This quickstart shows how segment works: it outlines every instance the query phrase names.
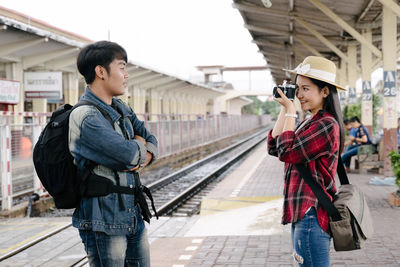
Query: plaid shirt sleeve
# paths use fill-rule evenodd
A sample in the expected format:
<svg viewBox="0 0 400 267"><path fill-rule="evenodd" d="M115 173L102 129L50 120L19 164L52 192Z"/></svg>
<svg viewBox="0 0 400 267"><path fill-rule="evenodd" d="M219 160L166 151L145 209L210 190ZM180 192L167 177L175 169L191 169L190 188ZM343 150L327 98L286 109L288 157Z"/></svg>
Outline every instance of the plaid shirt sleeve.
<svg viewBox="0 0 400 267"><path fill-rule="evenodd" d="M267 140L267 144L268 154L278 157L277 141L277 138L274 138L272 135L272 130L270 130L268 134Z"/></svg>
<svg viewBox="0 0 400 267"><path fill-rule="evenodd" d="M296 135L294 131L284 131L277 139L278 158L284 162L294 164L311 162L317 158L329 154L335 142L335 137L339 136L339 127L334 118L328 117L316 120L305 126L308 128L301 129Z"/></svg>

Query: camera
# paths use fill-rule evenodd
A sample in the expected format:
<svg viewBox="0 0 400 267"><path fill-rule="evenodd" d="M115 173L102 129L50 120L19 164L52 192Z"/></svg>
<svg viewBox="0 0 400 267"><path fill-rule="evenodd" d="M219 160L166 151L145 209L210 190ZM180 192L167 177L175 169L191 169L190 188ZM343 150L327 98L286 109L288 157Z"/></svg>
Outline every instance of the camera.
<svg viewBox="0 0 400 267"><path fill-rule="evenodd" d="M277 91L278 87L284 93L289 100L294 100L296 91L296 87L297 88L295 84L290 84L284 83L283 85L279 85L274 87L273 90L273 97L277 98L281 98L281 97Z"/></svg>

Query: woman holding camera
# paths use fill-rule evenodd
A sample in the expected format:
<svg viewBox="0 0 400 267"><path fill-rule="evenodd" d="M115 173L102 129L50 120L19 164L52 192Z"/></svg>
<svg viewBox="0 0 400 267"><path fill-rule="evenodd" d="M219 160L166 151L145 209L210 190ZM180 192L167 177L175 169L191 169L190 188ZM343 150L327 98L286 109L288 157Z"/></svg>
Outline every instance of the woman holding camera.
<svg viewBox="0 0 400 267"><path fill-rule="evenodd" d="M279 88L274 96L275 101L281 104L281 111L274 127L268 134L268 153L275 156L285 163L284 188L284 200L282 224L292 223L291 231L294 260L301 266L330 266L330 260L329 256L330 242L328 215L326 211L322 208L314 194L301 176L294 164L305 164L310 170L313 176L332 200L336 192L336 188L334 179L338 162L338 158L343 147L343 121L338 96L337 89L346 90L335 83L336 73L335 63L322 57L309 56L294 70L285 70L295 74L296 89L295 94L300 102L302 110L312 114L296 127L294 122L297 117L294 103Z"/></svg>

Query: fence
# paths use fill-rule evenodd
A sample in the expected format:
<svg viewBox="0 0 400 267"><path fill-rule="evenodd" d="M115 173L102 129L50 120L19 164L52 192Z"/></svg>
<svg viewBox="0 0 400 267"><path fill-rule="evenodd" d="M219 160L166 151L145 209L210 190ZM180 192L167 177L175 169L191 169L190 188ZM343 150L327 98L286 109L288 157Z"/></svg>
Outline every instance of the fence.
<svg viewBox="0 0 400 267"><path fill-rule="evenodd" d="M42 194L44 190L36 174L33 166L32 155L33 148L50 115L49 113L37 113L25 112L21 113L7 112L0 112L0 163L1 185L1 196L2 210L9 210L13 205L13 199L31 192L35 192ZM270 122L269 116L265 116L245 115L241 116L235 115L160 115L138 114L138 118L144 121L147 129L158 138L160 155L162 157L178 153L184 150L198 146L263 126ZM152 122L149 118L153 118Z"/></svg>

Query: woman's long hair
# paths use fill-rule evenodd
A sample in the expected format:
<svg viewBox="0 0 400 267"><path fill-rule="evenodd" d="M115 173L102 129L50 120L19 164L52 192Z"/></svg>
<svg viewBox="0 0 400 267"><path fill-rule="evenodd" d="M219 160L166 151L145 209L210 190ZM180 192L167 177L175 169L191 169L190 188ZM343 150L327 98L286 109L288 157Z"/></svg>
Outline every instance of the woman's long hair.
<svg viewBox="0 0 400 267"><path fill-rule="evenodd" d="M340 146L339 155L342 153L344 145L344 129L343 118L339 100L337 89L335 86L325 82L313 78L307 77L308 78L318 87L320 91L326 86L329 90L329 95L325 98L323 108L324 111L328 112L334 116L339 125L340 137ZM296 79L297 81L297 77L296 75Z"/></svg>

